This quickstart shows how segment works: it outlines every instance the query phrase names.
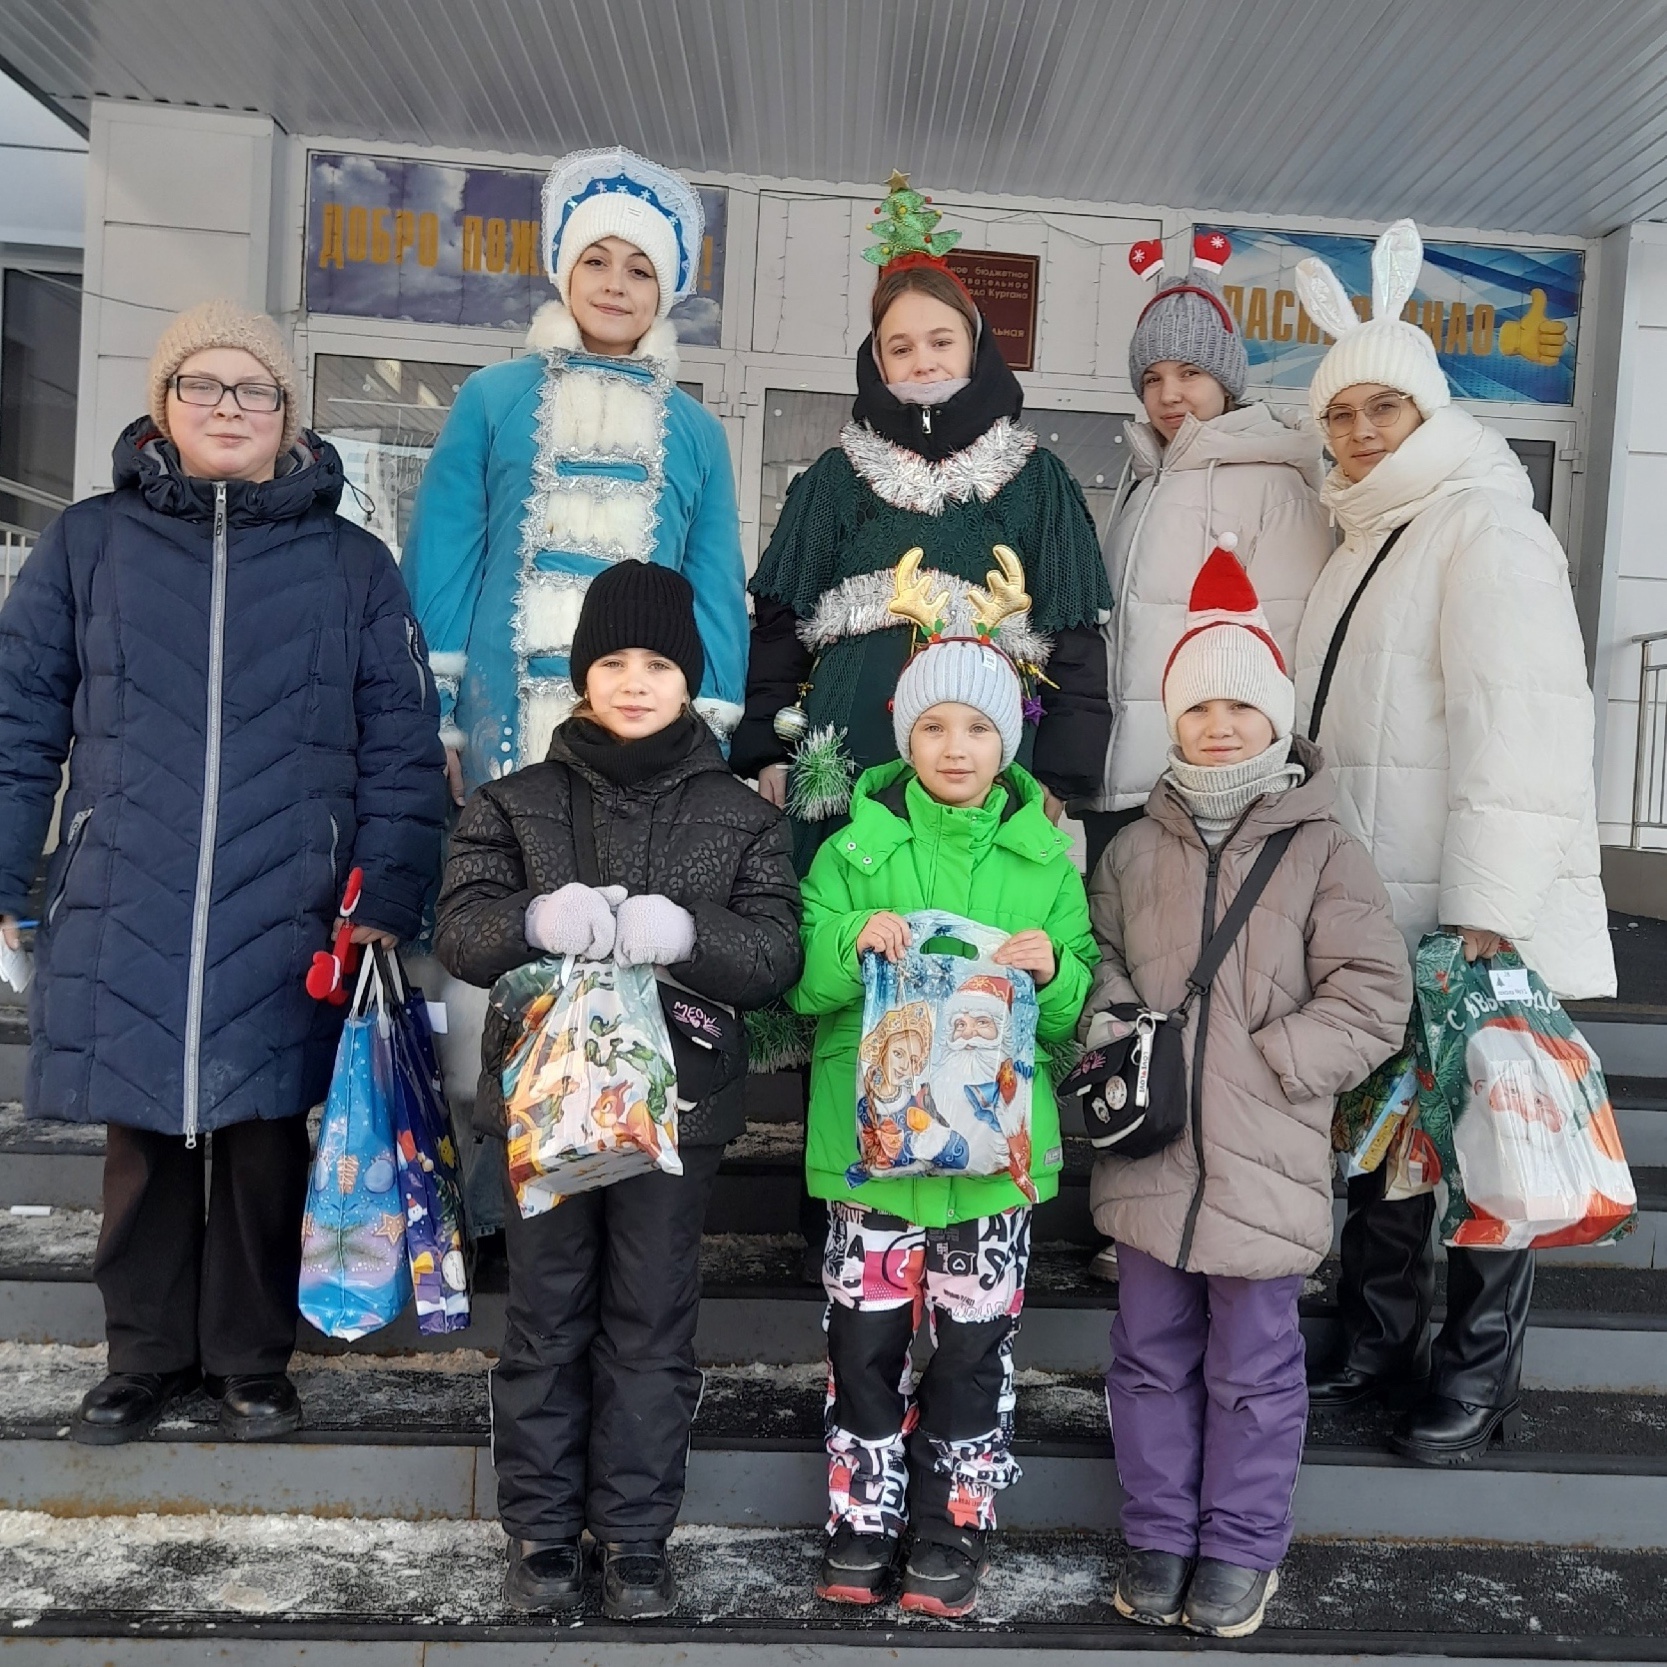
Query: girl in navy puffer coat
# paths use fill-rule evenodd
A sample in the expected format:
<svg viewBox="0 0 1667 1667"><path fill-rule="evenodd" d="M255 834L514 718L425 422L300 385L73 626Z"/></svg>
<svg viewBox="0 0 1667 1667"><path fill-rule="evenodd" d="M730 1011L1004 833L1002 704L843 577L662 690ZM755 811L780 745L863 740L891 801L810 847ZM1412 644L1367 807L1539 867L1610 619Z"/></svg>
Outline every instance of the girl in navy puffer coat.
<svg viewBox="0 0 1667 1667"><path fill-rule="evenodd" d="M75 503L45 531L0 611L0 916L30 914L29 893L67 754L70 772L40 911L25 1108L28 1116L108 1124L104 1225L94 1270L106 1303L112 1378L87 1398L76 1436L109 1443L144 1433L201 1371L231 1382L221 1415L235 1435L271 1434L300 1420L284 1371L294 1342L301 1213L309 1161L304 1114L327 1089L342 1011L311 1000L303 983L312 953L326 944L349 869L364 870L357 922L393 939L413 936L438 863L445 799L436 692L399 572L383 544L335 514L344 479L336 452L296 422L294 370L275 325L226 303L206 303L171 325L152 364L152 415L129 426L114 450L114 492ZM203 446L234 452L252 431L267 447L250 478L204 479ZM205 1234L203 1135L216 1134Z"/></svg>

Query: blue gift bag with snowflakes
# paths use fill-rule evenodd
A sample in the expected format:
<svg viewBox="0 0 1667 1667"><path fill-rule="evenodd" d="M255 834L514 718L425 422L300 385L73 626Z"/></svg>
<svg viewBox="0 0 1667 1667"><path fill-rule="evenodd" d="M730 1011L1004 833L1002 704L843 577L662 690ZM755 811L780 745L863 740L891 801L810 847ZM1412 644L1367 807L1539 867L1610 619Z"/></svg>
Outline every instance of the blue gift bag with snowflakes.
<svg viewBox="0 0 1667 1667"><path fill-rule="evenodd" d="M358 1339L391 1323L405 1307L412 1290L406 1245L405 1214L395 1133L395 1066L388 994L371 956L366 956L356 996L343 1030L321 1124L304 1217L299 1299L301 1315L326 1336L346 1340Z"/></svg>

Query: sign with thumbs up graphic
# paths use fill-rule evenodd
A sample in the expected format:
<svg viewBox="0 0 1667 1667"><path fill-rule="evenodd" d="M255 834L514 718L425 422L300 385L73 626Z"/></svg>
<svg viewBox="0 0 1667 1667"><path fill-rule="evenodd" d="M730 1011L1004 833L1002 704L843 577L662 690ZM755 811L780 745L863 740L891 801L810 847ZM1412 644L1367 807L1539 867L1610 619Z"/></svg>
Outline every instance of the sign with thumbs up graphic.
<svg viewBox="0 0 1667 1667"><path fill-rule="evenodd" d="M1583 268L1583 251L1426 241L1419 284L1401 316L1430 334L1455 398L1541 405L1572 404ZM1339 276L1363 317L1369 316L1371 237L1209 225L1194 231L1226 231L1235 251L1221 288L1245 338L1252 387L1305 388L1330 341L1298 305L1294 279L1296 262L1310 254L1323 258Z"/></svg>

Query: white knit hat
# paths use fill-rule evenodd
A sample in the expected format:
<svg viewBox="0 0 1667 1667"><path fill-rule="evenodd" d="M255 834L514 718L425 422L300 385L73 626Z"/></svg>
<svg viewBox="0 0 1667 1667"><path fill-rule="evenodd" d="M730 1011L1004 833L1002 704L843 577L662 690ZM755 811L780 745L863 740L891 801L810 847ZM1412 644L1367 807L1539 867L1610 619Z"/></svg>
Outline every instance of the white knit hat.
<svg viewBox="0 0 1667 1667"><path fill-rule="evenodd" d="M1307 257L1296 264L1296 291L1313 322L1337 339L1317 368L1309 389L1310 409L1317 426L1324 411L1342 389L1361 384L1379 384L1409 395L1425 418L1452 402L1448 384L1429 334L1399 316L1417 284L1423 253L1419 233L1410 218L1391 224L1379 238L1372 253L1372 317L1361 322L1346 291L1330 267L1317 257Z"/></svg>
<svg viewBox="0 0 1667 1667"><path fill-rule="evenodd" d="M681 176L622 147L571 153L557 162L547 179L543 195L543 242L547 272L564 304L568 302L568 279L583 251L605 237L616 236L640 249L653 266L659 283L658 317L665 317L676 302L694 290L704 236L704 218L697 191Z"/></svg>
<svg viewBox="0 0 1667 1667"><path fill-rule="evenodd" d="M1165 668L1162 690L1169 735L1177 743L1177 719L1192 707L1215 699L1245 702L1266 714L1280 740L1291 736L1295 715L1295 690L1249 576L1234 554L1237 537L1224 533L1199 572L1192 589L1186 627Z"/></svg>

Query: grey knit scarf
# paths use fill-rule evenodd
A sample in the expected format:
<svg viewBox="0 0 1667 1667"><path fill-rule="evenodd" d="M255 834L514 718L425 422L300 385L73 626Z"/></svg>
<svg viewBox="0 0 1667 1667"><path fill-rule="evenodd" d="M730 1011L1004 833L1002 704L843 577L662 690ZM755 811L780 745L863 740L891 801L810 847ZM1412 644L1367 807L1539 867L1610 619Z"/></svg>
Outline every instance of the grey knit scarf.
<svg viewBox="0 0 1667 1667"><path fill-rule="evenodd" d="M1219 766L1197 766L1186 761L1177 748L1171 748L1166 778L1172 782L1194 819L1207 846L1216 847L1256 799L1281 792L1305 780L1305 768L1289 760L1291 737L1277 738L1263 753L1235 764Z"/></svg>

